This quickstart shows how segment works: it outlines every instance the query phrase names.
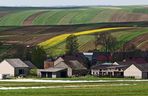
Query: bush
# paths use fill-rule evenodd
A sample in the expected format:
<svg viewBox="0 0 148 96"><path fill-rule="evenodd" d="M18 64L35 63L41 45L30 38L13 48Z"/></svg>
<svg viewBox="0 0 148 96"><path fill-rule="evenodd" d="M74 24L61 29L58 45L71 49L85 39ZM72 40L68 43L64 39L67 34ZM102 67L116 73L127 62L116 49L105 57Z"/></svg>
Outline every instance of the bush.
<svg viewBox="0 0 148 96"><path fill-rule="evenodd" d="M33 76L37 76L37 69L32 69L29 71L29 75L35 77Z"/></svg>

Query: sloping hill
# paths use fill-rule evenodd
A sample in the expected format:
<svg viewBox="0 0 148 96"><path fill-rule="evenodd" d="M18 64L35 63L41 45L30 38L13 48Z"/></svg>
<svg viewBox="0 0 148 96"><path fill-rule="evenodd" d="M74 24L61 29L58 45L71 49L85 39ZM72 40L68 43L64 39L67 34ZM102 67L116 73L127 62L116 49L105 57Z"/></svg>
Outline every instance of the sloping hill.
<svg viewBox="0 0 148 96"><path fill-rule="evenodd" d="M148 7L136 6L125 6L121 7L108 6L104 7L89 7L71 8L31 8L19 8L13 9L13 11L8 11L11 9L3 8L3 10L0 10L0 26L19 26L26 25L24 26L35 25L64 25L83 24L95 23L110 22L127 22L144 21L148 21Z"/></svg>

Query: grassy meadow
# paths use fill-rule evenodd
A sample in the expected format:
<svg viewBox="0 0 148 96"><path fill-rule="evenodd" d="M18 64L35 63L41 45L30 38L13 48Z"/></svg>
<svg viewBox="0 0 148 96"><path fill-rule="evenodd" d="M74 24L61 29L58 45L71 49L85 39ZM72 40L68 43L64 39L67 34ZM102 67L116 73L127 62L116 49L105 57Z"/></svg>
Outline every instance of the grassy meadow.
<svg viewBox="0 0 148 96"><path fill-rule="evenodd" d="M26 87L33 86L31 87L40 86L45 86L49 88L30 89L22 89L4 90L0 90L0 95L3 96L12 96L12 94L15 96L51 96L147 96L148 94L148 82L116 82L98 83L23 83L21 82L17 83L13 82L9 82L5 83L6 82L0 82L0 89L2 86L7 88L8 87Z"/></svg>

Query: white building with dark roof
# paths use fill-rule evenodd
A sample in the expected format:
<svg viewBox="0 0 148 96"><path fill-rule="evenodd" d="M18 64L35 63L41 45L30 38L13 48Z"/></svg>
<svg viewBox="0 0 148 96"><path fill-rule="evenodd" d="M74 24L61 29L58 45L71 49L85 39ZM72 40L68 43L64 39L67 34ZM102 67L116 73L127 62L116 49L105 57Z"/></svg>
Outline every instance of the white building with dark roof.
<svg viewBox="0 0 148 96"><path fill-rule="evenodd" d="M125 69L124 72L124 76L127 77L133 77L139 79L148 79L148 64L132 64L132 65Z"/></svg>
<svg viewBox="0 0 148 96"><path fill-rule="evenodd" d="M23 60L17 59L7 59L3 60L0 64L0 74L12 76L26 76L28 74L29 70L29 66L22 61Z"/></svg>

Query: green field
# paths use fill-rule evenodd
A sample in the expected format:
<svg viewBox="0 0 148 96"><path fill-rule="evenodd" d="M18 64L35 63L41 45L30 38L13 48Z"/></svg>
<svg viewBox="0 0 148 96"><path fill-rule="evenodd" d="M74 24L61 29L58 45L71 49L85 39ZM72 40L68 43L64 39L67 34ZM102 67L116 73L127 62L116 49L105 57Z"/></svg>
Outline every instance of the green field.
<svg viewBox="0 0 148 96"><path fill-rule="evenodd" d="M0 95L3 96L12 96L12 94L16 96L52 96L147 96L148 94L148 82L117 82L99 83L21 83L7 82L0 82L0 86L7 87L5 88L16 87L27 87L31 86L34 87L41 86L45 86L49 88L33 89L23 89L5 90L0 90Z"/></svg>
<svg viewBox="0 0 148 96"><path fill-rule="evenodd" d="M28 11L21 11L15 12L9 15L5 16L1 18L0 19L0 25L3 26L17 26L22 25L23 21L28 17L36 13L36 12L40 12L40 10L30 10Z"/></svg>
<svg viewBox="0 0 148 96"><path fill-rule="evenodd" d="M121 6L123 7L117 6L107 6L103 7L99 6L93 7L94 6L90 7L66 8L16 8L12 8L13 11L11 13L9 8L3 9L5 8L0 8L2 12L8 12L8 14L5 14L5 15L0 18L0 26L22 26L26 19L30 18L31 16L35 16L30 19L31 23L31 25L62 25L81 24L88 24L93 23L112 22L129 22L137 20L142 21L148 21L147 19L143 18L142 17L142 16L146 16L146 14L148 14L147 8L142 6ZM42 11L47 11L40 14L37 14ZM128 18L130 18L133 20L128 20ZM141 16L137 16L138 13ZM3 13L0 13L1 16L1 14L3 15ZM36 13L37 15L36 17Z"/></svg>
<svg viewBox="0 0 148 96"><path fill-rule="evenodd" d="M146 34L148 33L148 28L136 28L136 29L121 31L111 32L112 36L113 36L118 39L116 40L120 43L118 45L117 43L116 49L118 49L122 47L123 45L124 44L128 42L141 35ZM79 50L79 51L84 52L95 49L95 45L90 45L89 41L90 42L93 42L91 43L95 42L95 35L91 34L92 35L86 35L78 36ZM56 45L57 46L49 47L50 48L46 49L47 53L51 54L52 56L56 56L62 54L66 53L65 52L65 41L61 43ZM101 48L103 47L98 46L97 50L98 48L100 51L100 48ZM102 50L104 49L101 49L101 51Z"/></svg>

